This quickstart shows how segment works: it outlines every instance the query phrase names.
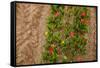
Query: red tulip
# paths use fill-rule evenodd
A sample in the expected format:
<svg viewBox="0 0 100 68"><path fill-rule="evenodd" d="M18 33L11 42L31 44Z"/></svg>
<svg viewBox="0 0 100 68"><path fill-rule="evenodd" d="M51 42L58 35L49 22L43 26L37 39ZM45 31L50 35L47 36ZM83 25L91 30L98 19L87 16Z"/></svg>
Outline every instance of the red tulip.
<svg viewBox="0 0 100 68"><path fill-rule="evenodd" d="M59 16L59 12L57 11L55 14L56 17Z"/></svg>
<svg viewBox="0 0 100 68"><path fill-rule="evenodd" d="M87 13L83 12L82 11L81 16L86 16L86 14Z"/></svg>
<svg viewBox="0 0 100 68"><path fill-rule="evenodd" d="M51 46L49 49L49 53L52 54L53 52L53 48Z"/></svg>
<svg viewBox="0 0 100 68"><path fill-rule="evenodd" d="M70 36L72 37L76 34L74 32L70 32Z"/></svg>

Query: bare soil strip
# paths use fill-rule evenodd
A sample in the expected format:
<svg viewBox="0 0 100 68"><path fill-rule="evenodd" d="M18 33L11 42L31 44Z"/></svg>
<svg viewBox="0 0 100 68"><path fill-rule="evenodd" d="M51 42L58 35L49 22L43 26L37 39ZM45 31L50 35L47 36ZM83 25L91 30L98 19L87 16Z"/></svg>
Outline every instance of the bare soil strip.
<svg viewBox="0 0 100 68"><path fill-rule="evenodd" d="M48 16L49 8L51 6L46 5L28 4L23 4L25 3L22 4L18 3L16 9L17 9L17 13L16 17L17 15L16 31L17 35L16 33L16 41L17 39L16 44L17 48L16 50L17 54L16 58L17 57L16 61L17 65L21 65L36 64L40 64L42 60L41 55L43 50L44 40L45 40L44 37L45 26L46 26L45 24L47 16Z"/></svg>

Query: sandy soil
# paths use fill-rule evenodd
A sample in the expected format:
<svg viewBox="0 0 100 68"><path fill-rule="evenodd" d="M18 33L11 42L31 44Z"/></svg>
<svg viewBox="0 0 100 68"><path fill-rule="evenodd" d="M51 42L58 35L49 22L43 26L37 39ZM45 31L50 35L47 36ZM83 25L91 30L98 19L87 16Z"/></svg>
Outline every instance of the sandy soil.
<svg viewBox="0 0 100 68"><path fill-rule="evenodd" d="M45 24L47 16L48 16L49 8L51 8L47 5L43 5L31 4L24 4L24 3L22 4L18 3L16 8L17 10L17 14L16 12L17 16L16 14L17 17L16 22L17 20L16 27L16 47L17 45L16 50L17 54L16 58L16 62L18 65L22 65L35 64L40 64L42 59L41 56L43 50L43 46L45 42L43 41L45 40L44 37L45 26L46 26Z"/></svg>
<svg viewBox="0 0 100 68"><path fill-rule="evenodd" d="M88 37L88 41L89 39L87 46L86 45L87 50L87 54L84 58L84 61L91 61L96 60L96 41L95 43L96 39L96 21L95 8L91 8L93 7L89 8L90 12L90 19L89 26L90 30L87 35Z"/></svg>

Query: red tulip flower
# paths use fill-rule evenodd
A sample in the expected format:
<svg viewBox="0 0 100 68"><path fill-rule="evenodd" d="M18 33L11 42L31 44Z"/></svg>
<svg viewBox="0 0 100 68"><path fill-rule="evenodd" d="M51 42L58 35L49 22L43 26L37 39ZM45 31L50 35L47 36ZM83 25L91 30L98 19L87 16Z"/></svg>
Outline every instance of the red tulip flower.
<svg viewBox="0 0 100 68"><path fill-rule="evenodd" d="M55 14L56 17L59 16L59 12L57 11Z"/></svg>
<svg viewBox="0 0 100 68"><path fill-rule="evenodd" d="M81 16L85 17L83 16L86 16L86 14L87 13L83 12L82 11Z"/></svg>
<svg viewBox="0 0 100 68"><path fill-rule="evenodd" d="M49 49L49 53L52 54L53 52L53 48L51 46Z"/></svg>
<svg viewBox="0 0 100 68"><path fill-rule="evenodd" d="M70 32L70 36L72 37L76 34L74 32Z"/></svg>

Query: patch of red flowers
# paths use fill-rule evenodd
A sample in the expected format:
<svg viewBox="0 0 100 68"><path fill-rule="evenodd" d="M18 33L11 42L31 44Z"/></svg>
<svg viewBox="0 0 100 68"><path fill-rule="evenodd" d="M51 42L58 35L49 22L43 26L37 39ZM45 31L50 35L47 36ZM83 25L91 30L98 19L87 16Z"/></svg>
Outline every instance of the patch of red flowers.
<svg viewBox="0 0 100 68"><path fill-rule="evenodd" d="M53 50L54 50L51 46L49 49L49 53L52 54L53 54Z"/></svg>
<svg viewBox="0 0 100 68"><path fill-rule="evenodd" d="M87 13L83 12L82 11L81 16L85 17L83 16L86 16L86 14Z"/></svg>
<svg viewBox="0 0 100 68"><path fill-rule="evenodd" d="M70 32L70 36L72 37L76 34L74 32Z"/></svg>
<svg viewBox="0 0 100 68"><path fill-rule="evenodd" d="M59 16L60 14L57 10L55 13L55 17Z"/></svg>

